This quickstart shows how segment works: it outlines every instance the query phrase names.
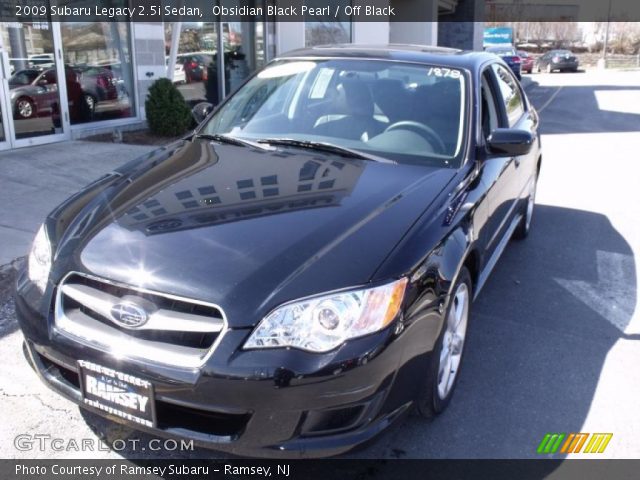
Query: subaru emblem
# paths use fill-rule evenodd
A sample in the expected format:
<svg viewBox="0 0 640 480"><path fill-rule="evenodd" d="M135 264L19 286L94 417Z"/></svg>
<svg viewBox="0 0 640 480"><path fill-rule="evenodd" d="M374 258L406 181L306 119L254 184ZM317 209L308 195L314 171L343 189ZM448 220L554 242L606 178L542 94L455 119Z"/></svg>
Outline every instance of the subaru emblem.
<svg viewBox="0 0 640 480"><path fill-rule="evenodd" d="M131 302L125 302L116 304L111 308L110 313L113 320L117 325L127 328L136 328L141 326L148 321L148 314L145 309Z"/></svg>

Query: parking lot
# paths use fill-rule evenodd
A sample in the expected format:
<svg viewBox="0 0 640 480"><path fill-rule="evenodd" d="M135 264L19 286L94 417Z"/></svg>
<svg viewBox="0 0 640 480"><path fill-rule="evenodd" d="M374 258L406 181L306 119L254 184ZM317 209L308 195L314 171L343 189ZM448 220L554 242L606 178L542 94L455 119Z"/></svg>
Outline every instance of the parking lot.
<svg viewBox="0 0 640 480"><path fill-rule="evenodd" d="M544 154L531 236L525 242L511 242L474 306L465 361L457 391L447 412L430 423L410 416L369 446L348 456L359 458L536 458L536 448L546 432L613 432L609 446L599 458L638 458L640 454L640 368L640 317L637 306L637 279L640 261L640 71L590 71L571 74L533 74L525 80L530 98L541 114ZM22 337L15 322L12 304L0 287L0 355L4 362L0 382L4 419L0 427L0 456L9 458L78 457L108 458L133 457L185 457L205 458L222 456L214 451L143 450L150 438L127 428L113 425L85 412L47 389L29 368L21 352ZM26 210L46 212L74 188L91 179L94 169L50 177L48 192L31 184L28 163L56 151L64 156L63 146L44 146L11 153L12 158L0 153L0 182L12 182ZM13 438L24 433L49 435L65 439L141 439L138 449L129 444L120 452L103 448L94 453L33 448L17 449ZM11 258L25 252L38 224L6 206L12 200L7 197L0 207L0 235L11 239ZM118 146L133 156L149 149ZM24 155L24 165L15 164L20 153ZM0 278L11 268L0 268Z"/></svg>

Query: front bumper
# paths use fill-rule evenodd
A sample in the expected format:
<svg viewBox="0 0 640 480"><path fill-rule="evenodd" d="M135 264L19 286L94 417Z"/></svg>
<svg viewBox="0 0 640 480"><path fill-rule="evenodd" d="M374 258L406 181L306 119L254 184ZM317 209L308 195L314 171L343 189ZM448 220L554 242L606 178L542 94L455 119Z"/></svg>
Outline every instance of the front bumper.
<svg viewBox="0 0 640 480"><path fill-rule="evenodd" d="M439 316L408 323L400 334L392 328L352 341L330 354L319 354L283 349L245 351L240 348L249 334L250 329L229 329L205 364L197 369L175 368L134 359L120 358L73 341L51 329L51 319L37 311L18 293L16 297L16 312L25 337L26 351L31 364L44 382L56 391L85 408L119 423L127 423L123 419L83 404L77 360L86 360L150 381L154 386L157 421L153 428L135 424L129 426L157 435L191 439L197 445L243 456L294 458L338 455L372 439L409 408L421 385L415 379L424 376L441 324Z"/></svg>

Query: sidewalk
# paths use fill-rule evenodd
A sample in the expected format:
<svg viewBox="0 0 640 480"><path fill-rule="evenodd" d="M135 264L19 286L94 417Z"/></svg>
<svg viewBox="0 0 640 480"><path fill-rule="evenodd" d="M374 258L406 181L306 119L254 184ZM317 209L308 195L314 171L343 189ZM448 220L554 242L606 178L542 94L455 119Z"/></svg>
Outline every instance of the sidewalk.
<svg viewBox="0 0 640 480"><path fill-rule="evenodd" d="M34 235L47 214L58 204L93 180L132 159L151 151L154 147L80 141L71 141L19 149L7 152L0 152L0 266L9 263L14 259L27 254Z"/></svg>

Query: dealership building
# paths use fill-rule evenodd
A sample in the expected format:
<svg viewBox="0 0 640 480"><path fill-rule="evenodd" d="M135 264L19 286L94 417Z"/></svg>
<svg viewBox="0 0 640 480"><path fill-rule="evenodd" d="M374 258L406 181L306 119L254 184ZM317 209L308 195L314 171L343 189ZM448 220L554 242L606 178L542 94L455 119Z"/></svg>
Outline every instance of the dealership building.
<svg viewBox="0 0 640 480"><path fill-rule="evenodd" d="M429 18L434 20L419 22L356 22L346 18L331 22L318 22L311 18L299 22L283 21L277 17L257 16L249 21L234 21L220 17L215 22L63 22L49 16L16 17L13 21L0 23L0 121L0 151L140 127L145 123L145 99L150 85L159 78L169 77L176 83L189 104L207 101L215 104L240 85L251 73L282 53L301 47L332 43L352 43L362 45L406 43L477 49L482 48L483 4L482 0L388 0L389 5L414 13L416 18ZM95 0L93 5L133 4L127 0ZM3 5L2 19L9 19L16 6ZM277 0L246 0L248 4L277 3ZM67 5L85 5L87 0L66 0ZM38 0L37 4L50 5L50 0Z"/></svg>

